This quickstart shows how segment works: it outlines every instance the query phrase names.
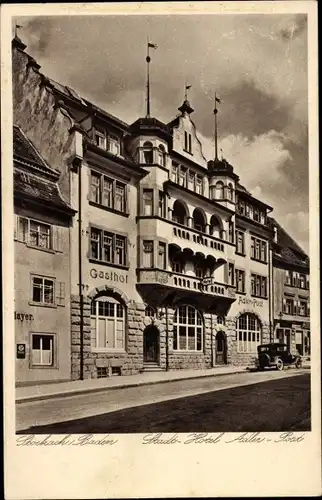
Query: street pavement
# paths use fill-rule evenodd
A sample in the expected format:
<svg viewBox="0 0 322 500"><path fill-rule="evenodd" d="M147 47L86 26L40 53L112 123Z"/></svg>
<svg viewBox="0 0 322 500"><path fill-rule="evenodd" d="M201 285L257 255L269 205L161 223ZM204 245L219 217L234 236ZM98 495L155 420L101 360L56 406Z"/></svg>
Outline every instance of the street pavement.
<svg viewBox="0 0 322 500"><path fill-rule="evenodd" d="M243 387L246 394L250 391L249 387L255 384L261 387L261 394L265 394L266 388L269 382L278 384L285 380L288 388L281 400L290 404L290 394L295 401L297 394L305 394L308 398L310 392L309 387L302 392L294 386L303 378L310 383L310 376L307 370L288 370L283 372L273 371L248 373L223 375L219 377L207 377L183 380L157 384L122 388L87 394L80 394L47 399L42 401L22 402L16 405L16 428L18 432L31 433L52 433L117 432L109 430L109 421L123 411L128 411L132 417L126 418L118 432L150 432L148 424L143 425L144 431L139 431L140 425L133 416L135 411L143 411L151 405L161 409L161 403L168 405L176 400L188 399L189 407L195 408L190 396L208 394L212 395L220 391L225 392L229 389ZM171 406L169 411L159 413L164 416L164 421L173 420ZM96 417L100 420L100 424L95 424L99 430L92 430L91 417ZM239 409L237 401L233 412L238 415ZM256 413L258 409L256 404L252 411ZM180 415L176 414L176 417L180 425ZM266 412L271 408L269 404L267 408L263 407ZM88 419L79 423L75 422L80 419ZM52 425L65 422L69 424ZM194 427L199 429L199 423ZM208 412L212 410L210 405ZM228 420L232 417L227 415ZM185 413L183 409L183 419ZM307 420L307 416L302 418ZM216 428L211 431L216 432ZM191 423L195 422L192 418Z"/></svg>

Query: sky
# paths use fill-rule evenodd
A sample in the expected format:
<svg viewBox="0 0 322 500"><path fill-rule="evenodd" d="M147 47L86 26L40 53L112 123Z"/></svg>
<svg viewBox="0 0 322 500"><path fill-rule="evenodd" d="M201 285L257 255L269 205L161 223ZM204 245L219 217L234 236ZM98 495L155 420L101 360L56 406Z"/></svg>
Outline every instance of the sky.
<svg viewBox="0 0 322 500"><path fill-rule="evenodd" d="M152 15L21 17L16 21L23 26L18 35L27 45L26 51L41 64L41 72L62 84L73 87L79 94L128 123L145 114L146 70L146 49L147 37L159 47L151 52L150 76L151 84L151 115L167 123L178 114L177 108L183 103L185 84L191 85L188 98L195 111L191 116L197 128L207 160L214 156L214 97L216 92L221 101L218 114L219 153L232 164L242 183L253 195L274 207L273 215L305 251L309 250L308 144L307 35L306 14L257 14L195 15Z"/></svg>

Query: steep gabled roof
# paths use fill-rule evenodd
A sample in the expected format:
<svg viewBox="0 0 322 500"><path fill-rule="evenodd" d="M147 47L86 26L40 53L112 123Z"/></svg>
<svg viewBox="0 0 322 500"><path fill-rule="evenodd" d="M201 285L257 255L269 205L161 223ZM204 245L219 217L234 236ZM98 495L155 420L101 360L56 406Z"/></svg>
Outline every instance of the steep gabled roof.
<svg viewBox="0 0 322 500"><path fill-rule="evenodd" d="M304 251L286 231L273 217L268 217L268 224L272 229L275 228L276 232L276 239L274 245L274 259L280 262L283 262L287 264L292 264L300 266L309 266L309 257Z"/></svg>
<svg viewBox="0 0 322 500"><path fill-rule="evenodd" d="M60 191L57 181L59 178L59 172L51 168L45 161L32 143L25 135L19 127L14 126L13 131L14 175L14 196L19 199L23 199L30 202L34 202L68 214L72 216L75 212L63 198Z"/></svg>
<svg viewBox="0 0 322 500"><path fill-rule="evenodd" d="M36 167L44 173L59 178L59 172L51 168L45 161L39 153L31 141L27 138L23 132L18 126L14 125L13 130L13 150L14 158L23 162L31 165Z"/></svg>

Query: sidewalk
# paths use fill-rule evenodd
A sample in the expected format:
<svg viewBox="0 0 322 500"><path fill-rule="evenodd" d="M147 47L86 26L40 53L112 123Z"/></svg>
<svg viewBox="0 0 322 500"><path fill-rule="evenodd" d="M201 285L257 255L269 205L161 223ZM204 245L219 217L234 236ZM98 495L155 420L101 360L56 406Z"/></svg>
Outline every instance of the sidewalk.
<svg viewBox="0 0 322 500"><path fill-rule="evenodd" d="M224 366L202 370L187 370L163 372L151 372L125 376L114 376L109 378L81 380L47 384L20 387L16 388L16 403L23 403L61 397L87 393L95 393L100 391L154 384L158 384L189 379L201 378L241 373L247 373L248 369L244 366L239 367L233 366Z"/></svg>

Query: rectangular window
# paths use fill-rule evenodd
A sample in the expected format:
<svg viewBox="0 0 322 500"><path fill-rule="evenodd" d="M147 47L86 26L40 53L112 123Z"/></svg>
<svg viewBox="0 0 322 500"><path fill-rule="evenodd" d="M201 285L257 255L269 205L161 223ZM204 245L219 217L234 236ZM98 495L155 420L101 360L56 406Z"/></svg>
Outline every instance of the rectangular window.
<svg viewBox="0 0 322 500"><path fill-rule="evenodd" d="M115 203L114 208L119 211L121 212L125 212L125 185L120 183L116 182L115 189L115 197L114 199Z"/></svg>
<svg viewBox="0 0 322 500"><path fill-rule="evenodd" d="M299 274L299 287L303 289L306 289L307 287L306 279L306 275L304 274Z"/></svg>
<svg viewBox="0 0 322 500"><path fill-rule="evenodd" d="M148 216L154 215L153 214L153 190L151 189L144 189L143 192L143 215Z"/></svg>
<svg viewBox="0 0 322 500"><path fill-rule="evenodd" d="M151 268L154 266L153 257L153 241L143 241L143 267L146 268Z"/></svg>
<svg viewBox="0 0 322 500"><path fill-rule="evenodd" d="M120 153L120 141L118 137L111 135L110 136L109 134L107 144L108 142L108 151L114 155L119 155Z"/></svg>
<svg viewBox="0 0 322 500"><path fill-rule="evenodd" d="M192 153L192 138L191 134L188 134L188 149L189 153Z"/></svg>
<svg viewBox="0 0 322 500"><path fill-rule="evenodd" d="M234 265L233 263L229 263L228 266L228 284L230 285L234 285L234 277L235 272L234 269Z"/></svg>
<svg viewBox="0 0 322 500"><path fill-rule="evenodd" d="M186 187L187 183L187 169L184 167L180 167L179 174L179 185L185 187Z"/></svg>
<svg viewBox="0 0 322 500"><path fill-rule="evenodd" d="M299 301L298 310L298 314L301 316L308 316L308 312L307 301Z"/></svg>
<svg viewBox="0 0 322 500"><path fill-rule="evenodd" d="M286 285L290 285L291 287L292 283L292 271L286 271L285 282Z"/></svg>
<svg viewBox="0 0 322 500"><path fill-rule="evenodd" d="M165 193L161 191L159 191L159 196L158 213L159 217L165 218L166 216L166 202Z"/></svg>
<svg viewBox="0 0 322 500"><path fill-rule="evenodd" d="M158 268L161 269L166 269L166 247L165 243L159 242L158 249Z"/></svg>
<svg viewBox="0 0 322 500"><path fill-rule="evenodd" d="M117 265L126 266L127 248L127 238L93 227L91 227L90 236L90 258L100 261Z"/></svg>
<svg viewBox="0 0 322 500"><path fill-rule="evenodd" d="M36 220L25 217L16 216L15 239L26 243L30 245L38 248L47 249L53 249L53 226Z"/></svg>
<svg viewBox="0 0 322 500"><path fill-rule="evenodd" d="M188 188L189 190L194 191L195 189L195 176L194 172L189 171L188 176Z"/></svg>
<svg viewBox="0 0 322 500"><path fill-rule="evenodd" d="M202 177L201 177L197 175L196 178L196 193L199 194L203 194L202 181Z"/></svg>
<svg viewBox="0 0 322 500"><path fill-rule="evenodd" d="M266 242L255 237L251 237L251 258L265 263L267 262L267 242Z"/></svg>
<svg viewBox="0 0 322 500"><path fill-rule="evenodd" d="M172 264L172 271L176 273L180 273L180 274L184 273L184 267L182 262L180 261L173 261Z"/></svg>
<svg viewBox="0 0 322 500"><path fill-rule="evenodd" d="M97 146L105 150L106 150L106 136L104 132L96 129L94 133L94 137L96 146Z"/></svg>
<svg viewBox="0 0 322 500"><path fill-rule="evenodd" d="M126 185L113 179L93 171L91 172L90 189L90 200L93 202L101 205L124 213L126 210Z"/></svg>
<svg viewBox="0 0 322 500"><path fill-rule="evenodd" d="M244 232L237 230L236 231L236 253L244 255L245 253L244 233Z"/></svg>
<svg viewBox="0 0 322 500"><path fill-rule="evenodd" d="M267 277L262 276L254 274L251 274L251 295L257 297L263 298L267 298Z"/></svg>
<svg viewBox="0 0 322 500"><path fill-rule="evenodd" d="M261 221L260 220L260 213L258 209L259 208L254 208L253 215L253 220L257 222Z"/></svg>
<svg viewBox="0 0 322 500"><path fill-rule="evenodd" d="M42 277L38 277L34 276L32 278L32 302L47 305L54 305L54 280Z"/></svg>
<svg viewBox="0 0 322 500"><path fill-rule="evenodd" d="M110 208L113 208L113 180L110 179L104 176L102 180L103 184L102 195L102 204ZM100 204L100 201L96 202Z"/></svg>
<svg viewBox="0 0 322 500"><path fill-rule="evenodd" d="M235 271L236 287L236 291L244 293L245 291L245 271L243 270L236 269Z"/></svg>
<svg viewBox="0 0 322 500"><path fill-rule="evenodd" d="M283 300L283 313L286 314L293 315L294 311L294 303L293 299L285 298Z"/></svg>
<svg viewBox="0 0 322 500"><path fill-rule="evenodd" d="M34 221L35 220L29 220L29 244L37 247L49 249L52 247L51 242L51 226L49 225Z"/></svg>
<svg viewBox="0 0 322 500"><path fill-rule="evenodd" d="M241 215L245 215L246 211L245 202L241 200L238 201L238 207L237 205L238 211L238 213Z"/></svg>
<svg viewBox="0 0 322 500"><path fill-rule="evenodd" d="M230 221L229 223L228 230L228 240L230 243L234 243L234 223Z"/></svg>
<svg viewBox="0 0 322 500"><path fill-rule="evenodd" d="M171 179L173 182L178 183L178 170L179 168L177 163L172 162Z"/></svg>
<svg viewBox="0 0 322 500"><path fill-rule="evenodd" d="M188 151L188 134L185 130L184 135L184 150Z"/></svg>
<svg viewBox="0 0 322 500"><path fill-rule="evenodd" d="M54 365L54 335L50 334L32 334L31 341L31 358L32 366L46 366L50 367Z"/></svg>

